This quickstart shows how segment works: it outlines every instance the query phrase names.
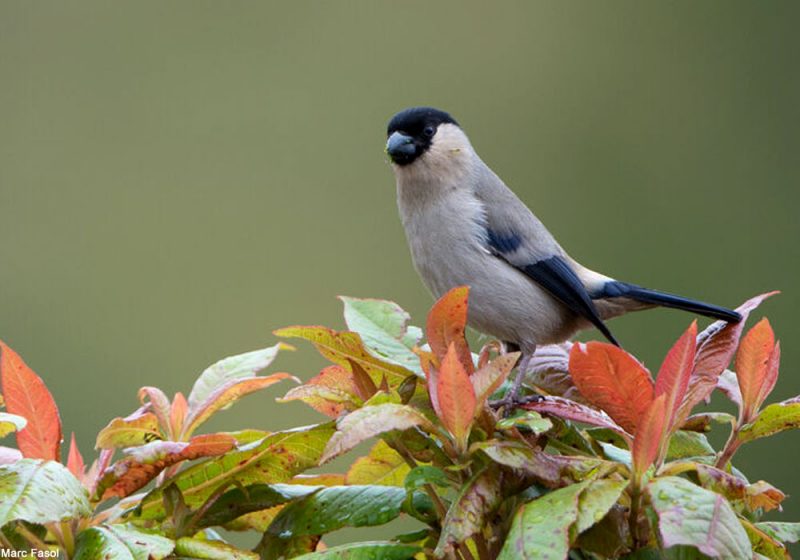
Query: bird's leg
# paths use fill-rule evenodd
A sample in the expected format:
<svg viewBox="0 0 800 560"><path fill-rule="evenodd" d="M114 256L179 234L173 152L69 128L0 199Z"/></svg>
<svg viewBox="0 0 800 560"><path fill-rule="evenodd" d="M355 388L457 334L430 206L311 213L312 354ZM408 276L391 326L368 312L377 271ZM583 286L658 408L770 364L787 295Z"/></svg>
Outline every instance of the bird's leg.
<svg viewBox="0 0 800 560"><path fill-rule="evenodd" d="M516 403L524 380L527 372L528 366L533 356L533 353L523 353L517 365L517 371L513 383L512 388L503 400L508 400L508 404Z"/></svg>
<svg viewBox="0 0 800 560"><path fill-rule="evenodd" d="M533 357L534 352L523 352L517 365L517 370L512 387L501 400L489 404L494 409L503 408L506 415L517 405L521 403L519 396L520 391L527 372L528 367Z"/></svg>

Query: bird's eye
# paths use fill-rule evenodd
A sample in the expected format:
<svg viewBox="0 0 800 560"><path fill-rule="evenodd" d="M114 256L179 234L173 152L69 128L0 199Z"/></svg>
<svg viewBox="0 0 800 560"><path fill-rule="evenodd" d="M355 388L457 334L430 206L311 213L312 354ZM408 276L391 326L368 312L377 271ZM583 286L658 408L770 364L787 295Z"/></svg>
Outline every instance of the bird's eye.
<svg viewBox="0 0 800 560"><path fill-rule="evenodd" d="M432 126L426 126L423 131L424 135L428 137L432 137L435 133L435 128Z"/></svg>

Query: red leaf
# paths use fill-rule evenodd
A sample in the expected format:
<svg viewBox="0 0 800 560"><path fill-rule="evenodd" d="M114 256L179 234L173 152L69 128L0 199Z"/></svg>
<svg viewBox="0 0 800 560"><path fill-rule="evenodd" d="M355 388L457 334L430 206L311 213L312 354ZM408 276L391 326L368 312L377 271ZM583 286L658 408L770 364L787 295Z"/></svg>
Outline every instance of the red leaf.
<svg viewBox="0 0 800 560"><path fill-rule="evenodd" d="M762 389L765 385L774 384L771 373L768 373L768 367L775 345L774 334L768 320L764 318L758 323L743 337L736 356L736 373L742 397L741 421L746 424L754 419L763 400L761 397Z"/></svg>
<svg viewBox="0 0 800 560"><path fill-rule="evenodd" d="M666 395L666 402L665 406L666 420L665 428L669 433L674 425L679 408L685 397L694 364L696 346L697 324L694 320L690 326L673 346L668 353L663 362L658 374L655 386L654 394L656 398L662 395Z"/></svg>
<svg viewBox="0 0 800 560"><path fill-rule="evenodd" d="M458 356L455 342L451 342L447 352L442 360L439 375L437 393L442 422L458 443L461 449L465 449L473 419L476 411L476 396L468 374Z"/></svg>
<svg viewBox="0 0 800 560"><path fill-rule="evenodd" d="M634 473L637 478L641 477L656 460L662 447L664 429L666 424L665 417L667 402L667 395L663 394L654 400L645 412L642 418L639 430L635 433L632 455Z"/></svg>
<svg viewBox="0 0 800 560"><path fill-rule="evenodd" d="M71 435L70 445L67 462L67 468L74 476L80 480L83 478L85 469L84 460L77 446L74 431Z"/></svg>
<svg viewBox="0 0 800 560"><path fill-rule="evenodd" d="M19 449L25 457L59 461L60 445L62 438L61 423L57 407L51 394L40 377L29 368L17 353L0 340L0 378L7 411L23 417L28 421L26 427L16 434Z"/></svg>
<svg viewBox="0 0 800 560"><path fill-rule="evenodd" d="M654 390L649 372L632 356L620 348L609 344L597 342L590 342L584 346L576 343L570 353L569 370L576 387L588 402L604 411L628 432L635 433L639 421L653 400Z"/></svg>
<svg viewBox="0 0 800 560"><path fill-rule="evenodd" d="M473 373L474 367L470 350L464 335L467 321L469 287L461 286L452 289L439 299L431 309L427 318L426 330L427 340L433 352L440 362L448 352L451 343L455 346L456 356L469 376Z"/></svg>
<svg viewBox="0 0 800 560"><path fill-rule="evenodd" d="M684 419L689 416L693 407L709 397L717 386L719 377L729 365L738 345L740 337L749 314L766 299L780 292L775 291L756 296L747 301L735 310L742 315L742 320L738 323L728 323L724 321L716 321L699 334L697 338L697 348L694 371L690 379L689 387L685 400L678 414L678 419Z"/></svg>

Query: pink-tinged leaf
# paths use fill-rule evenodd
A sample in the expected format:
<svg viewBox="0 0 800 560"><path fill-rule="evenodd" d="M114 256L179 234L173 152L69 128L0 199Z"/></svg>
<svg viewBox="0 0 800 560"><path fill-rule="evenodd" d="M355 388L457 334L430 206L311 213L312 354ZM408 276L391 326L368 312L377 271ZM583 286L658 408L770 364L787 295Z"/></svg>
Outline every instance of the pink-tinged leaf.
<svg viewBox="0 0 800 560"><path fill-rule="evenodd" d="M30 369L17 353L0 340L0 381L8 413L21 416L27 420L27 426L16 434L19 449L26 458L35 458L58 461L60 456L60 446L62 439L61 422L56 404L51 394L40 377Z"/></svg>
<svg viewBox="0 0 800 560"><path fill-rule="evenodd" d="M516 352L499 356L479 369L470 377L477 402L476 412L479 412L488 399L503 383L507 378L513 369L519 358L520 353Z"/></svg>
<svg viewBox="0 0 800 560"><path fill-rule="evenodd" d="M224 358L210 366L198 377L188 397L188 403L190 411L194 411L208 401L211 394L216 392L224 386L228 386L232 381L250 378L254 377L270 365L281 350L293 350L293 347L283 343L279 343L274 346Z"/></svg>
<svg viewBox="0 0 800 560"><path fill-rule="evenodd" d="M768 363L775 347L774 334L768 320L765 318L755 325L743 338L736 356L735 369L742 397L742 407L740 411L740 420L743 424L752 421L763 401L760 400L762 389L768 376Z"/></svg>
<svg viewBox="0 0 800 560"><path fill-rule="evenodd" d="M409 406L392 403L387 403L364 407L341 417L337 422L337 430L329 440L319 462L323 463L339 455L348 451L360 443L375 436L394 430L405 430L417 426L429 432L434 428L424 415L416 409Z"/></svg>
<svg viewBox="0 0 800 560"><path fill-rule="evenodd" d="M654 394L656 398L662 395L666 395L665 406L666 422L664 426L665 432L671 432L675 426L678 409L684 400L693 368L695 357L695 347L697 332L697 325L695 320L669 351L662 364L655 383Z"/></svg>
<svg viewBox="0 0 800 560"><path fill-rule="evenodd" d="M742 398L738 383L738 380L735 373L729 370L725 370L718 378L716 381L716 388L720 390L729 400L741 408Z"/></svg>
<svg viewBox="0 0 800 560"><path fill-rule="evenodd" d="M84 485L89 491L90 496L96 495L97 488L101 478L111 463L111 461L115 451L114 449L105 449L100 451L98 458L92 463L87 472L84 481Z"/></svg>
<svg viewBox="0 0 800 560"><path fill-rule="evenodd" d="M438 392L440 375L436 365L429 361L424 367L426 374L427 384L427 388L431 404L437 417L441 418L442 414Z"/></svg>
<svg viewBox="0 0 800 560"><path fill-rule="evenodd" d="M468 373L461 362L457 352L456 344L452 341L441 362L437 391L439 407L441 412L440 418L443 424L454 437L461 450L465 449L477 407L476 396Z"/></svg>
<svg viewBox="0 0 800 560"><path fill-rule="evenodd" d="M499 506L503 499L499 469L486 468L475 475L465 484L450 506L442 525L441 535L434 553L435 557L442 558L449 556L454 548L484 529L490 516Z"/></svg>
<svg viewBox="0 0 800 560"><path fill-rule="evenodd" d="M665 444L664 437L666 421L667 394L662 394L654 400L645 412L638 430L636 432L633 445L632 456L634 474L637 479L641 478L656 460Z"/></svg>
<svg viewBox="0 0 800 560"><path fill-rule="evenodd" d="M569 369L574 383L585 399L595 406L603 410L628 432L634 433L641 418L654 398L654 389L650 375L646 368L632 356L623 350L610 344L590 341L587 345L575 344L570 353Z"/></svg>
<svg viewBox="0 0 800 560"><path fill-rule="evenodd" d="M268 376L232 380L225 384L219 386L206 397L205 401L201 402L195 407L190 407L182 432L183 437L192 434L196 428L215 413L228 407L245 395L261 390L285 379L291 379L299 384L299 379L287 373L275 373Z"/></svg>
<svg viewBox="0 0 800 560"><path fill-rule="evenodd" d="M161 429L167 433L171 431L171 420L170 416L171 408L171 404L167 396L160 389L153 387L141 387L138 392L138 396L142 405L147 406L149 411L155 414L158 419ZM177 437L178 434L168 434L172 437Z"/></svg>
<svg viewBox="0 0 800 560"><path fill-rule="evenodd" d="M652 507L658 518L658 530L663 548L683 545L695 547L702 553L712 558L727 559L748 559L752 557L752 551L748 537L735 513L728 502L723 496L698 486L683 478L671 476L657 478L645 487Z"/></svg>
<svg viewBox="0 0 800 560"><path fill-rule="evenodd" d="M282 337L301 338L312 342L321 355L332 362L344 368L350 368L349 360L357 362L370 376L377 386L385 376L391 388L398 386L412 372L396 364L385 362L369 353L365 348L359 335L352 332L339 332L320 326L294 326L275 330L274 334Z"/></svg>
<svg viewBox="0 0 800 560"><path fill-rule="evenodd" d="M170 423L172 433L180 436L183 430L188 412L188 403L182 392L177 392L172 401L170 409Z"/></svg>
<svg viewBox="0 0 800 560"><path fill-rule="evenodd" d="M192 437L189 442L157 441L138 447L125 450L127 456L106 470L98 486L98 494L101 494L103 500L113 497L125 497L145 486L165 469L179 462L205 457L212 457L222 455L236 446L236 441L232 436L225 434L209 434Z"/></svg>
<svg viewBox="0 0 800 560"><path fill-rule="evenodd" d="M78 448L76 441L74 431L71 435L70 444L66 467L77 479L82 480L85 472L85 465L84 460Z"/></svg>
<svg viewBox="0 0 800 560"><path fill-rule="evenodd" d="M356 410L362 403L361 399L357 396L358 391L354 383L352 372L336 364L325 368L316 376L303 385L291 389L277 402L286 402L298 400L303 402L317 411L331 418L336 418L346 411Z"/></svg>
<svg viewBox="0 0 800 560"><path fill-rule="evenodd" d="M23 459L23 455L20 451L16 449L3 446L0 446L0 465L10 464Z"/></svg>
<svg viewBox="0 0 800 560"><path fill-rule="evenodd" d="M454 345L457 358L468 375L472 374L474 367L471 353L464 335L467 321L469 288L465 286L460 286L452 289L439 299L431 309L427 317L426 330L427 340L434 354L439 361L443 360L449 349L450 345Z"/></svg>
<svg viewBox="0 0 800 560"><path fill-rule="evenodd" d="M526 404L521 407L522 408L550 414L554 416L599 427L607 428L623 436L628 441L632 440L631 435L627 432L608 415L604 412L562 397L548 396L539 401Z"/></svg>
<svg viewBox="0 0 800 560"><path fill-rule="evenodd" d="M687 418L694 406L708 398L717 386L717 380L730 364L735 352L746 321L750 313L755 309L766 299L780 292L776 291L755 296L741 305L735 310L743 317L739 323L728 323L724 321L716 321L699 334L697 338L697 348L694 371L690 380L689 387L685 400L678 414L678 418Z"/></svg>
<svg viewBox="0 0 800 560"><path fill-rule="evenodd" d="M537 346L533 357L529 362L527 371L524 373L526 385L536 388L540 393L568 398L584 404L588 404L575 385L569 373L569 355L574 343L566 342L567 343Z"/></svg>
<svg viewBox="0 0 800 560"><path fill-rule="evenodd" d="M139 445L163 438L159 430L158 419L154 413L144 411L144 406L125 418L115 418L97 434L96 449L106 449L127 447Z"/></svg>

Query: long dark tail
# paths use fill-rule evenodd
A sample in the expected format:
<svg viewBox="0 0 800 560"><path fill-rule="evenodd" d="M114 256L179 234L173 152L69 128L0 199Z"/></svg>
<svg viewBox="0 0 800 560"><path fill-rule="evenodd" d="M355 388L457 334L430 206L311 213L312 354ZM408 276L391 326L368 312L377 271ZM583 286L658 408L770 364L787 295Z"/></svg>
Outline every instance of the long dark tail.
<svg viewBox="0 0 800 560"><path fill-rule="evenodd" d="M676 295L645 288L632 284L616 281L605 283L601 297L611 298L616 297L626 297L643 303L684 310L700 315L733 323L738 323L743 318L738 312L722 307L694 300Z"/></svg>

